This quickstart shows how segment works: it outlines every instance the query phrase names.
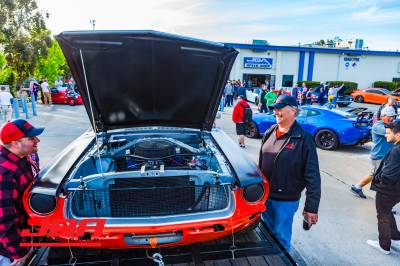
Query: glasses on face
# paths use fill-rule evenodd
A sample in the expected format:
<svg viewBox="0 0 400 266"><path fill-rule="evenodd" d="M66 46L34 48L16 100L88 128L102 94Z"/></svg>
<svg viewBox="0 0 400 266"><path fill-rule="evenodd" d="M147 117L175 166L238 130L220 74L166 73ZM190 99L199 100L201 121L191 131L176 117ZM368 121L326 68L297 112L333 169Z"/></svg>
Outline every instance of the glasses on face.
<svg viewBox="0 0 400 266"><path fill-rule="evenodd" d="M36 141L37 139L37 137L25 137L21 138L21 140L25 140L23 139L31 141Z"/></svg>

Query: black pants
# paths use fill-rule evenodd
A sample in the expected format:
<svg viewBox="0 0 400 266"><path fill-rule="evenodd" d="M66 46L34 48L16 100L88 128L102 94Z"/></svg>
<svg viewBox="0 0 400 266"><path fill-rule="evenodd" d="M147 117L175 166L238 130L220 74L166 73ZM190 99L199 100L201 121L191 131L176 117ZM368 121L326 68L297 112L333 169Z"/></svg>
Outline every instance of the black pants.
<svg viewBox="0 0 400 266"><path fill-rule="evenodd" d="M397 227L396 223L392 209L396 204L400 202L400 196L393 196L377 192L376 195L376 206L378 223L379 241L381 247L386 250L390 250L391 244L391 240L400 240L400 233Z"/></svg>
<svg viewBox="0 0 400 266"><path fill-rule="evenodd" d="M263 104L261 104L260 108L259 112L260 110L260 113L264 113L262 112L267 113L268 113L268 109L265 103Z"/></svg>

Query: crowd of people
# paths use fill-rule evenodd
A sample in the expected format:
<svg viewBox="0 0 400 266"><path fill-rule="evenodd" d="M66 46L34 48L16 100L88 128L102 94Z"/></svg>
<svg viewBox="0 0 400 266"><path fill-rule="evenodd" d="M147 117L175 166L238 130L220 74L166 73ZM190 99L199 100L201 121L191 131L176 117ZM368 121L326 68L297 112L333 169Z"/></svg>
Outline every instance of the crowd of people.
<svg viewBox="0 0 400 266"><path fill-rule="evenodd" d="M304 219L304 228L308 229L318 221L318 209L321 193L321 183L316 148L312 136L304 131L298 124L295 119L299 111L299 105L309 103L310 99L309 94L315 91L304 86L300 88L294 87L290 93L276 93L269 89L263 83L258 108L260 112L273 112L276 118L277 124L266 131L262 140L259 155L259 168L270 183L270 193L266 204L268 210L261 216L267 225L286 249L290 251L293 218L299 206L299 201L302 191L306 188L306 199L303 211ZM366 198L362 188L371 182L371 190L376 191L376 206L379 236L378 240L367 240L367 244L375 248L385 254L389 254L391 246L400 249L400 232L397 227L392 208L400 202L400 120L395 120L398 114L396 102L392 97L377 110L377 120L372 127L371 173L361 179L358 183L351 186L351 191L361 198ZM244 149L244 136L248 126L245 117L245 111L249 106L244 95L240 95L233 111L232 119L236 126L236 132L239 137L239 146ZM335 105L338 91L344 86L329 87L329 84L321 84L317 89L320 95L326 93L327 101ZM318 97L319 104L324 104L322 100Z"/></svg>

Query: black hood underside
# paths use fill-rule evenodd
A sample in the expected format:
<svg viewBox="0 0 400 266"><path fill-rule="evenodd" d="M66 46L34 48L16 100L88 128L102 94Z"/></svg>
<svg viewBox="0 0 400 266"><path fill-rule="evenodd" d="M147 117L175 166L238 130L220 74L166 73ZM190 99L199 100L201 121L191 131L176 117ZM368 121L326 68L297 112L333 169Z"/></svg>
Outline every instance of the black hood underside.
<svg viewBox="0 0 400 266"><path fill-rule="evenodd" d="M227 79L238 52L234 49L219 43L210 42L152 31L86 31L84 32L64 32L56 36L66 58L74 78L80 90L87 111L96 132L114 129L142 126L167 126L193 128L204 130L211 130L221 96ZM90 109L90 103L93 110L93 118Z"/></svg>

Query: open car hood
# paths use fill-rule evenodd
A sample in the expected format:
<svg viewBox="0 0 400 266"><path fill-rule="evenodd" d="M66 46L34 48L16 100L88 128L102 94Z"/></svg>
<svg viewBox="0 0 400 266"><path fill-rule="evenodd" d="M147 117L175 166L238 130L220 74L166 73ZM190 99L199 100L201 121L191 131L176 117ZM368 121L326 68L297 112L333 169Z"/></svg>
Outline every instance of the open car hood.
<svg viewBox="0 0 400 266"><path fill-rule="evenodd" d="M93 127L96 132L138 126L167 126L193 128L204 130L211 130L226 81L238 52L234 49L226 45L152 31L84 31L80 32L64 32L56 36L77 84ZM93 117L90 109L91 105L93 110Z"/></svg>

